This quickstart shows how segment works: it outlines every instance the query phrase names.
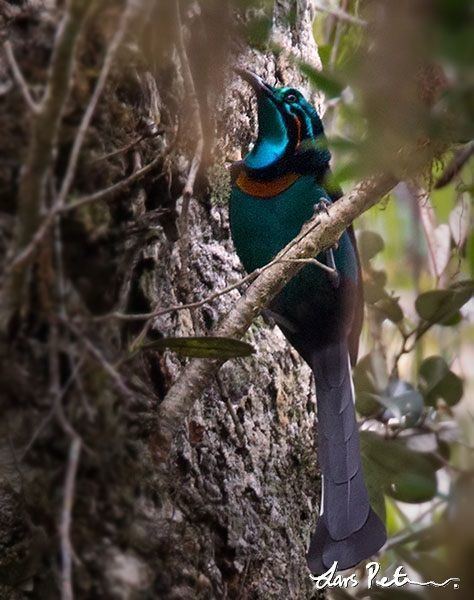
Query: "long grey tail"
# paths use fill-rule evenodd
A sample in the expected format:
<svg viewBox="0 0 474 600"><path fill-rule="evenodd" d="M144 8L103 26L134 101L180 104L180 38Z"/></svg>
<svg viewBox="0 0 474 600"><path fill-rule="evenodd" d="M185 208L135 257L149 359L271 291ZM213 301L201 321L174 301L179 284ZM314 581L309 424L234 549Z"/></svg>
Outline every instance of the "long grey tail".
<svg viewBox="0 0 474 600"><path fill-rule="evenodd" d="M307 557L308 565L313 574L319 575L325 572L337 561L339 570L345 570L374 555L386 541L385 527L370 505L362 469L359 442L359 436L354 405L354 393L348 351L344 342L319 350L313 357L313 369L315 377L318 412L318 433L319 457L323 479L323 494L321 512L315 532L312 537Z"/></svg>

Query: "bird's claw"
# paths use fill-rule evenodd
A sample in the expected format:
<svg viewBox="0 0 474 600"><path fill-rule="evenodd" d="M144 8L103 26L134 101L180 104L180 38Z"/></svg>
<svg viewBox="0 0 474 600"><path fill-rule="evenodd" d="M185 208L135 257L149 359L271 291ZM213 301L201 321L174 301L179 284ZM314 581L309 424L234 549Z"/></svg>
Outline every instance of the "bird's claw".
<svg viewBox="0 0 474 600"><path fill-rule="evenodd" d="M313 206L315 215L320 214L323 212L329 215L328 207L331 205L331 201L326 198L323 197Z"/></svg>
<svg viewBox="0 0 474 600"><path fill-rule="evenodd" d="M328 277L333 287L336 289L340 286L340 275L335 265L334 252L338 247L338 241L336 244L325 252L326 256L326 265L332 269L332 271L328 273ZM329 215L328 207L331 205L331 201L325 197L321 197L319 201L314 206L314 213L317 215L323 212Z"/></svg>

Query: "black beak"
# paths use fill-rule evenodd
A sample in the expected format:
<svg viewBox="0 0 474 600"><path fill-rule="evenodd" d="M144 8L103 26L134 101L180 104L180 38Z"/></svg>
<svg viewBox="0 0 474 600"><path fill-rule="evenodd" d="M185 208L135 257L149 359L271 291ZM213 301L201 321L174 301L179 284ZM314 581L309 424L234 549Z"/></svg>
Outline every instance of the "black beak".
<svg viewBox="0 0 474 600"><path fill-rule="evenodd" d="M261 94L271 97L274 95L274 91L272 87L265 82L257 75L250 71L246 69L236 68L235 72L246 81L249 83L254 90L256 92L257 96Z"/></svg>

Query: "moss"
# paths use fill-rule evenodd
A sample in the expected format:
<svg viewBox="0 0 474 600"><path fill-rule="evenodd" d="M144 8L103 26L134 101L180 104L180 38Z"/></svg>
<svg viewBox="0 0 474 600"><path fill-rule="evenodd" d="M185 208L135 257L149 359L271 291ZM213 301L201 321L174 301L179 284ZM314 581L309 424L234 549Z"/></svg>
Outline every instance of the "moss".
<svg viewBox="0 0 474 600"><path fill-rule="evenodd" d="M208 168L207 174L211 190L211 203L218 206L223 206L227 205L230 192L230 173L223 163L215 163Z"/></svg>

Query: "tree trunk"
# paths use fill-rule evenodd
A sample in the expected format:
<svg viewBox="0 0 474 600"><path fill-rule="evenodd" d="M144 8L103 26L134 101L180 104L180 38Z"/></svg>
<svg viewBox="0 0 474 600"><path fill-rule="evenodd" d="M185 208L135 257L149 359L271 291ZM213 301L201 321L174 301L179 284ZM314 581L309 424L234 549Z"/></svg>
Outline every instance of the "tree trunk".
<svg viewBox="0 0 474 600"><path fill-rule="evenodd" d="M225 162L245 154L257 128L249 87L231 74L232 62L256 71L271 83L290 84L308 92L292 57L320 66L313 38L311 0L282 0L275 3L271 35L282 51L266 53L246 45L233 29L224 28L229 18L245 24L245 15L229 17L223 2L191 4L177 22L170 7L151 9L139 25L138 44L124 47L106 87L86 142L75 181L74 196L80 197L103 188L162 156L159 167L111 197L109 203L92 202L63 216L54 236L45 239L37 258L35 295L29 301L29 314L1 339L0 385L4 415L2 422L0 525L0 598L58 598L68 552L64 527L68 481L74 483L70 531L73 588L76 598L159 599L232 598L312 598L314 594L305 561L306 547L318 513L319 488L314 437L315 402L312 375L273 324L259 317L245 339L257 349L253 357L228 361L193 410L176 439L166 464L158 461L155 429L157 406L185 363L170 352L143 351L119 364L125 350L142 333L144 322L111 318L91 321L91 316L114 311L139 313L201 299L235 281L244 274L230 240L227 203L229 184ZM55 174L60 179L119 10L110 8L107 22L92 16L82 40L73 91L62 123ZM17 191L17 178L28 142L28 117L5 67L1 76L10 85L3 99L2 130L10 134L0 144L9 157L1 166L1 244L8 242L15 211L11 198ZM58 22L57 10L32 7L12 16L10 35L18 60L29 78L40 80L53 39L51 24ZM154 319L147 338L204 335L232 305L241 291L234 290L195 310L172 312ZM182 195L195 156L200 165L185 218L188 197ZM96 160L136 138L138 130L147 139L111 158ZM57 259L43 258L59 248L62 260L62 293L51 294L60 272ZM33 56L31 37L25 38L18 15L31 27L38 52ZM50 312L57 309L72 325L55 325ZM198 155L199 120L205 142L201 162ZM54 387L54 345L57 340L57 391ZM182 41L168 32L178 23ZM176 52L165 46L171 36ZM43 267L52 263L53 276Z"/></svg>

